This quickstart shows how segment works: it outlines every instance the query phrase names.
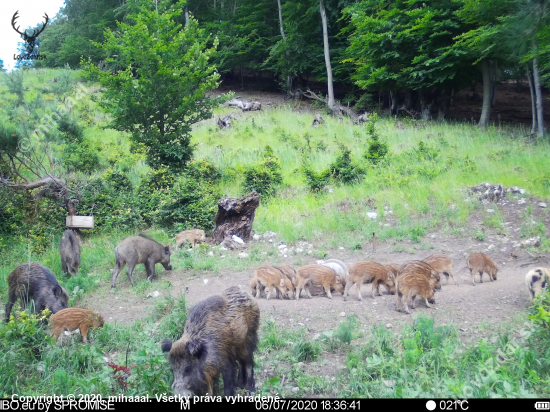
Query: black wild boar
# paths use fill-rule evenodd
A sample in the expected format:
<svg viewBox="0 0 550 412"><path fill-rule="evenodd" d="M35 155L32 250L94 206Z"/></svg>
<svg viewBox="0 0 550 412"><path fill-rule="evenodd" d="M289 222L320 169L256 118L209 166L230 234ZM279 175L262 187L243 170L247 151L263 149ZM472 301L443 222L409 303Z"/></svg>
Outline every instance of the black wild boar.
<svg viewBox="0 0 550 412"><path fill-rule="evenodd" d="M221 372L223 378L225 395L230 397L234 394L236 367L239 366L237 381L238 388L245 386L247 391L254 391L253 356L258 340L257 335L260 319L260 312L258 304L248 293L242 291L237 287L231 287L219 295L212 296L196 304L189 312L183 334L179 340L173 343L166 338L161 344L162 351L169 352L168 360L171 365L174 377L173 390L182 396L207 395L213 396L213 386Z"/></svg>
<svg viewBox="0 0 550 412"><path fill-rule="evenodd" d="M66 290L60 286L54 274L50 269L35 262L21 264L17 267L9 274L7 279L8 285L8 301L5 311L5 321L9 322L11 311L17 299L21 299L23 308L27 306L30 300L34 301L36 311L41 311L47 308L51 310L54 314L59 311L68 307L69 296Z"/></svg>
<svg viewBox="0 0 550 412"><path fill-rule="evenodd" d="M125 239L115 248L116 266L112 275L112 283L111 287L115 288L117 277L127 263L126 273L132 285L135 285L132 276L134 268L137 264L144 264L148 280L152 280L155 274L155 264L161 263L166 270L173 270L169 260L172 252L170 246L164 246L153 240L142 235L131 237Z"/></svg>
<svg viewBox="0 0 550 412"><path fill-rule="evenodd" d="M77 275L80 265L80 245L77 237L74 231L70 230L66 230L64 233L60 243L60 254L61 258L62 270L65 273L69 273L72 275Z"/></svg>

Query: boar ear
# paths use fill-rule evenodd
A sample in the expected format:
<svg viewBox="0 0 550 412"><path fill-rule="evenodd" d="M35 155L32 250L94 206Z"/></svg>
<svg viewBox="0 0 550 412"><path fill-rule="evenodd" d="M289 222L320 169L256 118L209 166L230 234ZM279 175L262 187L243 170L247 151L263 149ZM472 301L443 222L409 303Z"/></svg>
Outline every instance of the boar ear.
<svg viewBox="0 0 550 412"><path fill-rule="evenodd" d="M170 246L165 246L165 253L170 255L171 253L172 255L174 248L173 250L173 245L168 245Z"/></svg>
<svg viewBox="0 0 550 412"><path fill-rule="evenodd" d="M171 349L172 345L172 341L169 339L164 339L161 343L161 348L162 352L169 352Z"/></svg>
<svg viewBox="0 0 550 412"><path fill-rule="evenodd" d="M284 287L285 285L285 281L284 279L280 279L280 287Z"/></svg>
<svg viewBox="0 0 550 412"><path fill-rule="evenodd" d="M59 297L62 295L62 291L61 286L57 285L54 288L53 293L54 291L54 296Z"/></svg>
<svg viewBox="0 0 550 412"><path fill-rule="evenodd" d="M198 340L194 340L196 341L188 341L186 347L189 353L193 356L198 358L201 357L202 353L203 353L204 349L202 341Z"/></svg>

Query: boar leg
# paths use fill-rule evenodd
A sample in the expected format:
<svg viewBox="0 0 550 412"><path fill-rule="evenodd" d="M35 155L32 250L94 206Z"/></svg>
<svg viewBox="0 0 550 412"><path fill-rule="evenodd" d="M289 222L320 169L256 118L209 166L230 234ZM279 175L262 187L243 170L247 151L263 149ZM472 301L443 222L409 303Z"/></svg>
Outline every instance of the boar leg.
<svg viewBox="0 0 550 412"><path fill-rule="evenodd" d="M266 299L269 300L273 291L273 286L269 286L265 289L267 290L266 297Z"/></svg>
<svg viewBox="0 0 550 412"><path fill-rule="evenodd" d="M10 314L13 306L17 299L16 297L15 290L10 290L9 292L8 303L6 304L5 313L5 321L9 323L10 318Z"/></svg>
<svg viewBox="0 0 550 412"><path fill-rule="evenodd" d="M88 324L87 326L86 322L82 322L79 327L80 331L83 341L84 344L87 344L87 340Z"/></svg>
<svg viewBox="0 0 550 412"><path fill-rule="evenodd" d="M135 265L128 263L127 270L126 268L126 273L133 287L135 284L133 280L132 275Z"/></svg>
<svg viewBox="0 0 550 412"><path fill-rule="evenodd" d="M451 276L454 282L455 282L457 286L459 286L458 281L456 279L452 270L451 270L447 273L448 272L444 273L447 275L447 281L449 281L449 276L450 274L450 278Z"/></svg>
<svg viewBox="0 0 550 412"><path fill-rule="evenodd" d="M475 286L475 274L474 274L472 269L470 269L470 272L472 280L472 285Z"/></svg>
<svg viewBox="0 0 550 412"><path fill-rule="evenodd" d="M330 289L330 285L323 285L324 291L325 289L326 294L329 299L332 299L331 291Z"/></svg>
<svg viewBox="0 0 550 412"><path fill-rule="evenodd" d="M234 382L236 365L234 361L228 360L222 368L221 372L223 376L224 386L224 392L225 396L234 396L234 390L235 380ZM214 394L208 394L211 396Z"/></svg>
<svg viewBox="0 0 550 412"><path fill-rule="evenodd" d="M429 303L426 297L425 299L425 303L428 308L431 308L432 307Z"/></svg>
<svg viewBox="0 0 550 412"><path fill-rule="evenodd" d="M146 261L145 266L146 271L147 275L147 279L150 281L152 281L155 274L155 263L153 259L151 258Z"/></svg>
<svg viewBox="0 0 550 412"><path fill-rule="evenodd" d="M361 288L362 282L358 282L356 283L355 284L356 290L358 297L358 298L361 302L363 300L361 294L360 290Z"/></svg>
<svg viewBox="0 0 550 412"><path fill-rule="evenodd" d="M117 256L115 268L113 272L112 279L112 283L111 287L115 289L116 281L116 280L119 274L122 270L126 264L126 262L124 259L120 258Z"/></svg>

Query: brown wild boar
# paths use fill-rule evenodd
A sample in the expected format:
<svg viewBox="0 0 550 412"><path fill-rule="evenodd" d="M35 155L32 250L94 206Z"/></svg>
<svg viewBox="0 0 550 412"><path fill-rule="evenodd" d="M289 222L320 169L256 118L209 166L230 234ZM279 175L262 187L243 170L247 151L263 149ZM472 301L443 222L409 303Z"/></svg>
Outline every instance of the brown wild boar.
<svg viewBox="0 0 550 412"><path fill-rule="evenodd" d="M447 281L447 285L449 282L449 275L453 279L457 286L459 286L458 282L454 276L452 265L452 260L447 256L443 254L436 254L431 256L430 256L423 260L423 261L431 266L435 270L441 274L445 274Z"/></svg>
<svg viewBox="0 0 550 412"><path fill-rule="evenodd" d="M290 266L286 264L283 264L275 267L281 271L292 284L293 286L293 292L295 289L295 287L297 279L297 273L295 269ZM279 291L277 289L277 296L278 298L282 298Z"/></svg>
<svg viewBox="0 0 550 412"><path fill-rule="evenodd" d="M116 280L123 267L128 264L126 273L132 285L135 285L131 274L137 264L144 264L148 280L152 280L155 274L155 264L160 263L167 270L173 270L170 261L171 250L169 246L164 246L157 242L140 234L139 236L130 237L125 239L115 248L116 266L112 276L112 283L111 287L114 288L116 284Z"/></svg>
<svg viewBox="0 0 550 412"><path fill-rule="evenodd" d="M470 272L472 279L472 285L475 286L475 280L474 278L476 273L479 273L480 277L480 283L483 283L482 278L484 271L488 274L491 280L492 281L497 280L497 272L498 268L495 262L487 255L480 253L474 253L469 256L467 261Z"/></svg>
<svg viewBox="0 0 550 412"><path fill-rule="evenodd" d="M408 261L402 264L398 274L398 278L403 275L413 273L421 274L427 278L434 289L435 290L441 290L440 276L439 272L434 269L428 264L426 262L415 260L411 260L413 261Z"/></svg>
<svg viewBox="0 0 550 412"><path fill-rule="evenodd" d="M260 311L257 303L250 295L236 287L231 287L219 295L212 296L198 303L190 309L182 336L179 340L173 343L166 338L160 345L164 353L169 351L168 358L174 377L173 390L183 396L202 396L208 394L213 397L213 387L221 372L223 376L225 396L234 395L236 366L239 367L237 387L245 386L247 391L252 392L255 386L253 370L254 362L253 356L258 342L257 333L260 321Z"/></svg>
<svg viewBox="0 0 550 412"><path fill-rule="evenodd" d="M104 320L102 316L91 310L84 308L72 307L61 310L50 317L54 337L58 340L61 333L65 330L72 331L78 329L82 337L84 344L87 344L87 334L89 329L96 328L104 326Z"/></svg>
<svg viewBox="0 0 550 412"><path fill-rule="evenodd" d="M196 244L200 242L205 242L205 234L204 230L196 229L189 230L183 231L176 236L176 248L178 249L185 243L192 243L193 248L195 248Z"/></svg>
<svg viewBox="0 0 550 412"><path fill-rule="evenodd" d="M530 270L527 274L525 280L526 285L530 293L532 301L538 295L542 293L544 288L549 284L550 280L550 268L538 267Z"/></svg>
<svg viewBox="0 0 550 412"><path fill-rule="evenodd" d="M383 265L383 266L394 275L394 279L397 278L400 266L396 264L391 263L387 263Z"/></svg>
<svg viewBox="0 0 550 412"><path fill-rule="evenodd" d="M387 268L375 262L369 261L363 261L354 263L349 269L349 279L346 285L344 295L344 300L346 300L350 289L355 285L359 300L362 300L360 289L362 284L373 283L372 292L372 297L375 298L375 291L380 294L379 288L382 283L390 294L394 287L393 275L389 272Z"/></svg>
<svg viewBox="0 0 550 412"><path fill-rule="evenodd" d="M253 278L250 283L251 291L252 295L258 299L261 295L261 291L265 289L266 299L269 300L273 293L277 294L277 290L284 297L291 299L293 298L294 286L290 280L286 277L284 273L277 268L270 265L263 265L257 269Z"/></svg>
<svg viewBox="0 0 550 412"><path fill-rule="evenodd" d="M17 299L21 299L22 306L26 307L32 299L33 300L36 311L39 312L47 308L54 314L59 311L68 307L69 296L66 290L60 286L54 274L50 269L35 262L21 264L17 267L9 274L7 279L8 285L8 301L5 311L5 321L9 322L11 311Z"/></svg>
<svg viewBox="0 0 550 412"><path fill-rule="evenodd" d="M65 231L60 242L60 253L62 268L63 273L69 273L72 275L77 275L80 265L81 260L80 253L80 244L77 236L73 230L65 230Z"/></svg>
<svg viewBox="0 0 550 412"><path fill-rule="evenodd" d="M412 273L404 274L398 277L396 289L397 289L397 311L404 309L405 312L410 314L408 303L410 299L412 308L414 309L416 296L419 295L424 299L427 307L430 308L431 304L435 304L434 290L428 279L423 274L411 272Z"/></svg>
<svg viewBox="0 0 550 412"><path fill-rule="evenodd" d="M305 289L308 297L311 298L311 294L309 290L310 284L322 286L328 298L332 299L331 291L336 290L343 294L344 290L346 283L345 279L336 274L332 269L318 264L309 264L298 269L297 274L296 289L295 294L297 301L302 290Z"/></svg>

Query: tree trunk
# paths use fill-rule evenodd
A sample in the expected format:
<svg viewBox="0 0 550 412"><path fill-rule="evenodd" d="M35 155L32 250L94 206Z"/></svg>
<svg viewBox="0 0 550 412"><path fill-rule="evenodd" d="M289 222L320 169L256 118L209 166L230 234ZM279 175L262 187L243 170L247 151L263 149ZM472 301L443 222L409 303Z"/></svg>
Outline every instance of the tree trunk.
<svg viewBox="0 0 550 412"><path fill-rule="evenodd" d="M218 203L218 211L214 219L216 226L212 234L213 241L218 244L228 237L235 235L245 241L249 241L256 209L259 205L260 197L256 190L252 192L240 198L223 198Z"/></svg>
<svg viewBox="0 0 550 412"><path fill-rule="evenodd" d="M537 120L537 137L544 137L544 117L542 95L540 81L539 69L538 64L538 59L536 56L533 60L533 72L534 86L536 98ZM536 45L533 41L534 47L536 47Z"/></svg>
<svg viewBox="0 0 550 412"><path fill-rule="evenodd" d="M184 8L185 22L185 27L188 27L189 23L189 8L187 4L186 4Z"/></svg>
<svg viewBox="0 0 550 412"><path fill-rule="evenodd" d="M324 0L320 0L320 11L322 22L323 33L324 53L325 60L327 72L327 78L328 100L327 104L329 109L334 114L340 117L340 112L336 106L334 97L333 84L332 70L331 66L329 49L328 36L328 30L326 12L324 2Z"/></svg>
<svg viewBox="0 0 550 412"><path fill-rule="evenodd" d="M495 61L494 64L495 65L491 64L491 108L493 108L495 104L496 98L497 75L497 64Z"/></svg>
<svg viewBox="0 0 550 412"><path fill-rule="evenodd" d="M396 92L395 92L392 90L390 90L390 107L389 112L390 110L390 115L393 116L397 114L397 97Z"/></svg>
<svg viewBox="0 0 550 412"><path fill-rule="evenodd" d="M281 0L277 0L280 29L281 35L284 42L286 38L283 25L282 12ZM287 75L287 93L289 96L293 96L292 76L289 72ZM286 54L288 58L288 49L286 53Z"/></svg>
<svg viewBox="0 0 550 412"><path fill-rule="evenodd" d="M418 94L419 94L420 105L421 109L421 118L425 121L427 121L431 119L431 109L433 104L433 100L432 100L429 92L424 92L426 91L419 90Z"/></svg>
<svg viewBox="0 0 550 412"><path fill-rule="evenodd" d="M482 61L483 88L483 98L482 111L480 119L478 124L478 128L485 130L489 123L490 114L491 110L491 71L490 62L486 57Z"/></svg>
<svg viewBox="0 0 550 412"><path fill-rule="evenodd" d="M533 82L528 65L526 63L526 69L530 92L531 102L532 117L532 121L531 134L532 134L536 133L537 127L537 120L536 103L536 99L534 91Z"/></svg>

